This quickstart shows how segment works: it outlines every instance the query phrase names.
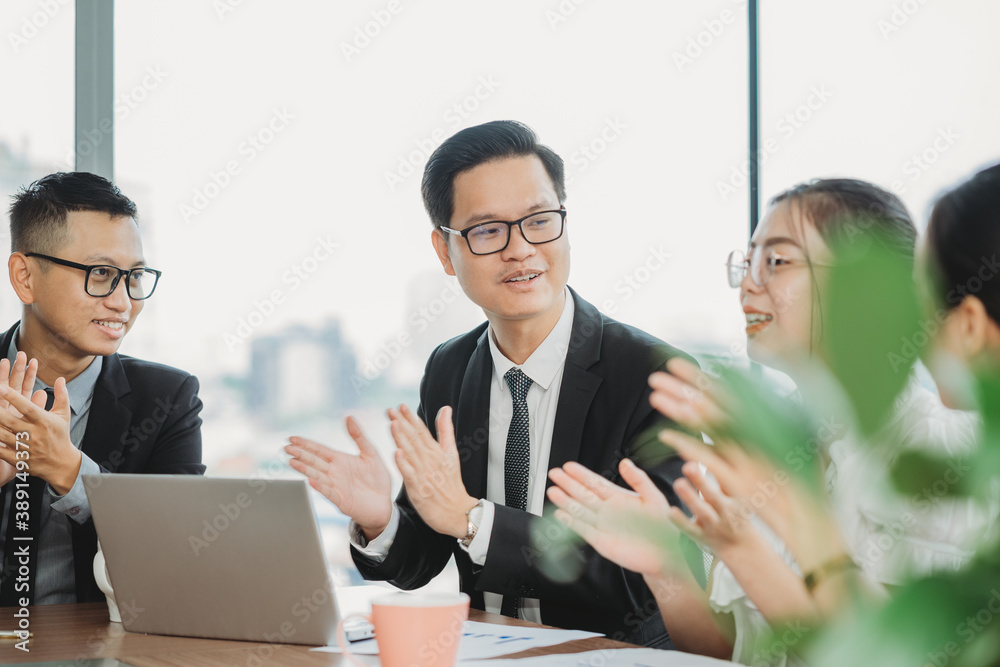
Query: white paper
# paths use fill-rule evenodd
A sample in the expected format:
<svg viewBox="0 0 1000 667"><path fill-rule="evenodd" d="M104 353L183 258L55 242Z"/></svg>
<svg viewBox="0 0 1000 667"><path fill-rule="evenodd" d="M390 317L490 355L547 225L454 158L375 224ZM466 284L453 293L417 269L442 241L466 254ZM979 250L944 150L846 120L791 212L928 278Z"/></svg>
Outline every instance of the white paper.
<svg viewBox="0 0 1000 667"><path fill-rule="evenodd" d="M515 626L471 621L466 621L458 657L459 661L498 657L530 649L551 646L571 641L602 636L598 633L570 630Z"/></svg>
<svg viewBox="0 0 1000 667"><path fill-rule="evenodd" d="M717 667L735 664L731 662L675 651L668 651L644 648L635 649L608 649L578 653L562 654L507 660L493 660L486 663L475 661L460 661L459 665L482 667Z"/></svg>
<svg viewBox="0 0 1000 667"><path fill-rule="evenodd" d="M597 633L573 630L527 627L470 621L466 621L463 630L464 634L460 643L458 657L458 661L476 660L507 655L525 650L550 646L576 640L603 636ZM351 653L362 655L376 655L378 651L376 639L355 642L349 646ZM331 646L311 649L315 651L341 653L339 646Z"/></svg>

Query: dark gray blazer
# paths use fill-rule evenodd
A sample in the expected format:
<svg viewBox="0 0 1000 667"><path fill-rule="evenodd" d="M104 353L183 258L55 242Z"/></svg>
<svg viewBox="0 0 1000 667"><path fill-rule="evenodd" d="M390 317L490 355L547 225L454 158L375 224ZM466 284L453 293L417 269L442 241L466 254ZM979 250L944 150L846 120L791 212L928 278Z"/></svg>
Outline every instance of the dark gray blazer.
<svg viewBox="0 0 1000 667"><path fill-rule="evenodd" d="M101 372L96 383L81 449L107 473L171 474L203 474L200 412L203 404L198 396L199 383L194 376L169 366L115 354L104 357ZM93 573L93 561L97 551L97 537L93 519L81 525L71 520L77 597L78 602L104 601L105 597L97 586ZM17 328L15 324L0 340L0 349L5 354ZM0 507L3 507L3 495L10 483L0 491Z"/></svg>

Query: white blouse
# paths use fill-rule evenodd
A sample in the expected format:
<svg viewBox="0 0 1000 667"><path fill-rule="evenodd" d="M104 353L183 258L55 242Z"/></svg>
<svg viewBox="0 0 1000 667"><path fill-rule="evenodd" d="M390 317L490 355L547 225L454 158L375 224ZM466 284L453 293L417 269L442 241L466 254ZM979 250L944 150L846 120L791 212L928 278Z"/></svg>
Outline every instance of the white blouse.
<svg viewBox="0 0 1000 667"><path fill-rule="evenodd" d="M923 574L943 570L957 570L970 560L979 541L992 529L999 511L996 500L985 506L967 499L945 497L949 489L967 470L955 463L942 477L918 494L907 496L895 491L888 473L902 452L916 450L953 458L970 454L975 445L980 423L976 414L948 409L913 377L896 401L892 417L878 436L879 446L865 445L856 434L850 433L830 445L826 476L829 494L851 556L869 578L884 584L900 585L908 574ZM715 613L732 613L736 631L733 662L774 667L798 667L802 661L777 651L761 651L756 643L771 630L768 623L725 564L716 558L708 601ZM755 526L797 575L802 572L784 543L760 518L752 517Z"/></svg>
<svg viewBox="0 0 1000 667"><path fill-rule="evenodd" d="M995 500L987 505L964 498L950 498L949 494L969 469L956 459L969 455L975 447L980 424L977 414L947 409L936 396L912 377L904 392L897 398L892 418L879 434L876 445L866 445L853 433L830 445L826 479L832 503L852 557L871 579L889 585L899 585L910 575L924 575L939 571L957 570L969 561L982 538L990 531L997 517L997 504ZM916 493L904 494L894 488L889 473L899 456L906 451L920 451L954 460L943 474Z"/></svg>
<svg viewBox="0 0 1000 667"><path fill-rule="evenodd" d="M793 656L786 655L786 646L778 640L774 646L758 646L759 640L770 632L770 625L754 603L749 599L727 565L719 559L715 559L712 572L709 604L715 613L731 613L734 619L735 635L732 661L746 665L776 667L804 667L805 663ZM753 515L751 522L792 569L797 574L801 576L802 572L785 544L770 528L765 522Z"/></svg>

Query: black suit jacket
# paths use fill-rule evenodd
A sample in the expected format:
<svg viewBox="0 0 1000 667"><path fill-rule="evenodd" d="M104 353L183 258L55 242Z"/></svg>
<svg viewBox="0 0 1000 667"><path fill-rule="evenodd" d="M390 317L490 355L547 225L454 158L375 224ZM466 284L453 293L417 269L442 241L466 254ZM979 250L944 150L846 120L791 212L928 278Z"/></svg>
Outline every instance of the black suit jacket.
<svg viewBox="0 0 1000 667"><path fill-rule="evenodd" d="M440 572L454 553L463 591L471 595L473 608L484 608L483 591L540 599L542 622L555 626L601 632L618 639L646 645L670 646L656 603L641 577L599 556L587 545L575 546L563 559L566 570L575 570L572 581L556 581L543 573L542 554L555 546L563 527L550 520L498 504L485 566L475 566L453 537L436 533L425 524L409 501L404 488L397 500L400 511L400 528L383 563L378 563L352 548L353 559L364 578L389 581L402 589L419 588ZM644 332L606 317L574 292L575 313L553 430L549 469L574 460L622 485L616 466L627 455L645 469L673 503L679 503L671 488L683 462L656 439L656 434L666 423L650 406L647 376L675 355L688 356ZM441 406L453 406L463 482L472 497L486 497L487 485L490 386L493 367L485 323L470 332L442 344L430 355L421 384L419 414L434 433L434 419Z"/></svg>
<svg viewBox="0 0 1000 667"><path fill-rule="evenodd" d="M203 404L198 396L199 383L195 377L178 369L117 354L103 357L103 365L95 386L86 429L80 448L106 473L174 474L203 474L200 412ZM105 596L98 588L93 575L93 561L97 551L97 537L93 519L81 524L71 520L77 600L81 602L103 601ZM0 355L5 355L18 326L14 325L0 340Z"/></svg>

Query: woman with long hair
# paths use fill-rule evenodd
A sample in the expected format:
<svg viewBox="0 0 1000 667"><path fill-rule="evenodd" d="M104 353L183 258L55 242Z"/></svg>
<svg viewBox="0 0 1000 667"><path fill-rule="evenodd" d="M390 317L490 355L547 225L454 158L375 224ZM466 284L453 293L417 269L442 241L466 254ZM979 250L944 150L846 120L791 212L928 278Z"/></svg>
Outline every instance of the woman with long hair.
<svg viewBox="0 0 1000 667"><path fill-rule="evenodd" d="M660 494L629 461L622 462L622 476L637 493L630 493L573 464L551 472L550 499L563 510L556 515L607 557L644 574L658 601L676 646L685 650L725 657L744 662L785 665L784 651L762 649L756 641L786 621L815 619L840 607L852 581L871 591L871 581L892 587L910 574L958 567L973 554L968 538L988 524L988 514L968 503L900 497L889 490L887 469L904 450L934 446L948 456L968 451L975 437L973 417L947 410L936 397L910 378L888 411L873 447L851 427L851 410L840 403L825 403L831 416L801 460L814 462L799 478L755 452L721 440L713 448L678 432L666 432L662 438L689 461L674 488L692 513L690 520L679 508L667 507ZM798 386L806 403L817 404L829 395L806 396L831 364L832 324L824 300L840 249L861 243L878 243L883 253L909 270L913 266L916 229L897 196L875 185L855 179L821 179L797 186L774 197L745 254L733 252L728 263L730 285L740 288L740 303L746 318L747 352L751 359L787 374ZM689 364L671 364L670 372L651 376L652 405L680 424L710 433L732 416L734 399L716 380ZM637 512L649 521L696 538L715 558L708 591L700 593L689 573L659 552L649 531L636 530L620 515ZM829 508L825 495L804 489L810 482L829 491Z"/></svg>

